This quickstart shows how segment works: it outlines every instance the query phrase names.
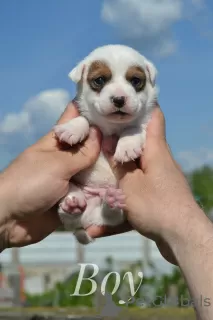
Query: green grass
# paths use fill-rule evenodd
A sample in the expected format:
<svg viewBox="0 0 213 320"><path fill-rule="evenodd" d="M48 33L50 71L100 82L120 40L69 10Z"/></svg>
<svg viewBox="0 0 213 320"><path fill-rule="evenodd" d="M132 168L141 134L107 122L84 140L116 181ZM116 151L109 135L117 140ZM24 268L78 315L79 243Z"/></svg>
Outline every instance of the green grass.
<svg viewBox="0 0 213 320"><path fill-rule="evenodd" d="M120 313L116 318L109 317L105 317L102 319L133 320L171 320L172 318L176 320L195 320L196 318L193 309L189 308L171 308L159 309L155 308L149 309L144 309L132 308L130 309L126 308L122 308ZM0 308L0 317L2 312L7 312L27 314L48 315L46 314L57 315L63 315L65 318L67 315L80 316L94 316L94 317L98 316L96 310L89 308L41 308Z"/></svg>

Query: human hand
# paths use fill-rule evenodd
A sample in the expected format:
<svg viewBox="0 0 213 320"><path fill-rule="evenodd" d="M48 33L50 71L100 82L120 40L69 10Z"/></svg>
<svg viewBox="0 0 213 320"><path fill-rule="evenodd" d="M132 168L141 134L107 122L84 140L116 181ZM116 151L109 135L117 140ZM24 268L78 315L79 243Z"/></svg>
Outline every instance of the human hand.
<svg viewBox="0 0 213 320"><path fill-rule="evenodd" d="M110 164L112 169L119 181L119 186L123 191L126 197L126 207L128 222L133 228L143 235L155 241L165 259L176 265L176 261L171 253L170 246L170 239L175 236L175 231L188 225L191 218L189 213L189 209L197 208L197 204L194 199L186 179L180 168L173 158L165 137L165 122L163 114L158 106L153 112L152 118L147 129L147 135L145 149L139 163L132 162L121 165L116 163L113 158L116 143L116 139L109 146L109 141L105 141L105 154ZM98 236L101 234L102 230L96 228L93 233Z"/></svg>
<svg viewBox="0 0 213 320"><path fill-rule="evenodd" d="M95 163L99 155L101 144L101 133L95 128L91 128L89 137L81 144L75 147L63 146L58 144L55 135L52 131L22 153L0 175L0 197L1 205L0 228L0 249L17 246L18 247L28 245L40 241L51 233L61 225L57 210L58 201L66 195L69 187L69 182L73 175ZM80 116L74 105L70 103L58 122L58 124L65 123L75 117ZM103 236L124 232L131 227L127 224L113 228L104 227ZM92 236L94 232L93 225L87 229L88 233Z"/></svg>
<svg viewBox="0 0 213 320"><path fill-rule="evenodd" d="M75 148L62 147L58 144L54 134L52 131L26 150L16 158L0 176L0 185L1 213L0 221L2 226L0 230L4 235L4 247L23 246L40 241L51 233L61 225L57 212L57 204L60 199L65 196L68 190L70 178L78 172L88 167L94 163L98 157L100 150L101 133L95 128L91 128L89 137L80 145ZM63 123L79 115L77 109L71 104L69 104L60 119L58 123Z"/></svg>

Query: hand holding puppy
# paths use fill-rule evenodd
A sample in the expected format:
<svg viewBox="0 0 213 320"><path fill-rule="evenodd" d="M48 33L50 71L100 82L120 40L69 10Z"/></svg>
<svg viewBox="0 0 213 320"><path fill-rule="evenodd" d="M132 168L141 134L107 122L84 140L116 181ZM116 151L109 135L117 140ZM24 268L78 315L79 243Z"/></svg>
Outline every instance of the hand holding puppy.
<svg viewBox="0 0 213 320"><path fill-rule="evenodd" d="M119 187L122 189L125 196L127 219L129 223L135 230L156 242L163 256L171 263L176 264L176 260L173 255L169 246L171 242L171 237L175 238L176 234L187 232L190 222L194 213L198 208L186 179L180 168L173 158L165 138L165 124L164 115L158 106L153 112L151 120L147 128L146 148L144 150L143 154L138 162L131 162L124 164L120 164L114 160L114 153L117 140L109 139L105 140L105 155L115 175L119 182ZM102 237L107 232L107 228L94 227L89 230L93 237Z"/></svg>
<svg viewBox="0 0 213 320"><path fill-rule="evenodd" d="M179 266L187 283L190 295L197 315L197 319L212 319L213 315L212 299L213 285L213 274L212 270L213 258L213 226L210 220L197 204L190 189L189 185L179 166L173 158L165 137L165 126L164 117L160 109L159 107L153 111L152 118L148 126L147 131L146 147L138 165L133 162L122 165L113 160L114 148L111 139L111 150L109 141L104 142L107 147L105 150L105 154L115 175L119 181L119 186L123 191L126 197L127 220L139 233L155 241L163 257L170 262ZM93 237L101 236L104 230L93 227ZM205 304L201 303L201 297L205 298Z"/></svg>
<svg viewBox="0 0 213 320"><path fill-rule="evenodd" d="M82 144L71 149L58 144L53 131L50 132L18 156L0 175L0 201L1 205L0 220L0 251L12 247L20 247L35 243L40 241L46 237L62 225L58 215L58 202L67 194L69 187L69 183L72 176L89 167L97 160L101 149L101 134L99 130L95 128L91 128L88 136ZM78 111L72 103L70 102L57 124L62 124L78 116ZM129 227L125 225L112 230L115 232L121 232L126 231Z"/></svg>
<svg viewBox="0 0 213 320"><path fill-rule="evenodd" d="M93 164L100 152L101 134L96 128L91 129L88 137L81 146L78 146L71 151L58 145L53 131L50 132L18 156L0 175L0 200L1 204L0 225L0 248L17 247L23 246L40 241L51 233L61 225L57 210L58 202L68 192L69 182L72 176ZM72 104L69 104L60 119L58 123L61 124L77 116L78 112Z"/></svg>

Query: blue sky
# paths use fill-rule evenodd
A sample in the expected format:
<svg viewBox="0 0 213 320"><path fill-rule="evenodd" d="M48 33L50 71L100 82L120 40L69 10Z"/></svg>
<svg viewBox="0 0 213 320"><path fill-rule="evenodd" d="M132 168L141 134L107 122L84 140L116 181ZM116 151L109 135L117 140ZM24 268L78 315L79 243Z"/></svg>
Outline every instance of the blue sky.
<svg viewBox="0 0 213 320"><path fill-rule="evenodd" d="M133 46L143 54L154 61L159 72L158 83L160 90L159 100L167 121L167 138L177 160L181 163L185 170L191 169L206 163L213 164L213 128L212 124L213 114L213 91L212 84L213 56L213 1L195 0L162 0L160 5L156 5L155 0L136 0L95 0L91 1L81 0L58 0L32 1L24 0L16 1L8 0L0 2L0 93L0 169L5 167L17 154L51 128L67 103L74 95L75 87L67 76L72 67L92 50L98 46L111 43L122 43Z"/></svg>

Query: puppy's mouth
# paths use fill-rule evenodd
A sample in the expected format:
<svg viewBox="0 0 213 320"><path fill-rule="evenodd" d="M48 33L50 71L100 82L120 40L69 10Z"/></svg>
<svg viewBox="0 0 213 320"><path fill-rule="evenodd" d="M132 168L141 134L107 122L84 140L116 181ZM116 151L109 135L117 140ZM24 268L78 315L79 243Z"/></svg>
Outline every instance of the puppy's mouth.
<svg viewBox="0 0 213 320"><path fill-rule="evenodd" d="M120 110L118 110L116 111L111 113L111 115L125 115L123 116L128 115L128 113Z"/></svg>
<svg viewBox="0 0 213 320"><path fill-rule="evenodd" d="M124 123L128 122L132 120L132 115L129 113L125 111L121 110L115 110L117 111L112 112L107 115L107 119L111 122L116 123Z"/></svg>

